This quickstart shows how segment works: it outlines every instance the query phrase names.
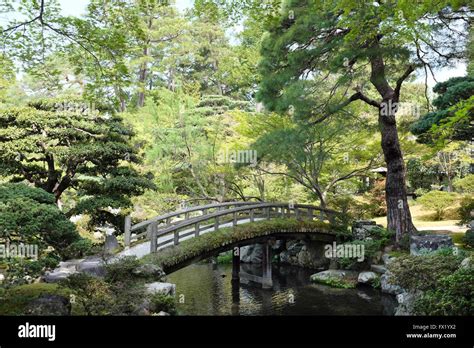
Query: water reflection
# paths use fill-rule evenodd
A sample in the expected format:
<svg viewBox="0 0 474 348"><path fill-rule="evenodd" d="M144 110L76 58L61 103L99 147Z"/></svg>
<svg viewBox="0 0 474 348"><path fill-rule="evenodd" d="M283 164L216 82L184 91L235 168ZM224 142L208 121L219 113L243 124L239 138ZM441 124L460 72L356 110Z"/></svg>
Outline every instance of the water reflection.
<svg viewBox="0 0 474 348"><path fill-rule="evenodd" d="M177 302L178 310L181 315L393 315L394 311L395 301L392 296L384 295L377 291L370 288L354 289L336 289L321 285L311 284L309 278L313 271L291 266L273 266L273 289L262 289L260 285L251 282L247 284L231 284L232 266L228 265L194 264L169 275L168 281L177 284ZM257 265L251 265L241 264L241 270L250 274L261 275L262 269Z"/></svg>

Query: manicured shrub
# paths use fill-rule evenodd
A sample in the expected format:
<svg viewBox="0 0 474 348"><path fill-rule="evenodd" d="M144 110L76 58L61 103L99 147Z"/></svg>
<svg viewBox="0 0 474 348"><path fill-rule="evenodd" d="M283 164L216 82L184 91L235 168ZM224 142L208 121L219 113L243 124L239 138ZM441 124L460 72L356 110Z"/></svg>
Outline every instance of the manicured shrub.
<svg viewBox="0 0 474 348"><path fill-rule="evenodd" d="M474 212L474 198L470 197L466 197L461 200L459 209L458 210L459 215L460 219L460 224L464 225L470 223L473 219L474 221L474 215L473 217L472 212Z"/></svg>
<svg viewBox="0 0 474 348"><path fill-rule="evenodd" d="M420 202L425 209L434 210L435 212L435 220L439 221L443 219L447 209L455 204L458 198L458 196L454 193L447 192L441 191L431 191L418 199L417 201Z"/></svg>
<svg viewBox="0 0 474 348"><path fill-rule="evenodd" d="M457 270L465 254L459 251L456 256L453 250L448 249L423 255L416 256L410 255L399 257L388 265L388 269L393 275L393 282L408 290L429 290L437 287L442 278L452 274Z"/></svg>
<svg viewBox="0 0 474 348"><path fill-rule="evenodd" d="M177 313L176 309L176 305L174 297L158 293L153 295L150 298L150 308L151 312L156 313L158 313L162 311L171 314L175 314Z"/></svg>
<svg viewBox="0 0 474 348"><path fill-rule="evenodd" d="M436 288L427 290L420 298L415 301L414 310L416 315L451 315L470 316L474 315L474 268L461 268L448 275L441 278L437 283Z"/></svg>
<svg viewBox="0 0 474 348"><path fill-rule="evenodd" d="M472 248L474 248L474 229L469 229L471 230L466 231L464 238L464 243L468 246Z"/></svg>

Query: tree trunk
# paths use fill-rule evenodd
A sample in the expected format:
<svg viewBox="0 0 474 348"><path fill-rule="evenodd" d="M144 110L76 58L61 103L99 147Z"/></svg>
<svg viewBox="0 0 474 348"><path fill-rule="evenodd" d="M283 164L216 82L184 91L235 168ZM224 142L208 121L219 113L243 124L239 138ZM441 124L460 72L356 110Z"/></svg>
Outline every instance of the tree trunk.
<svg viewBox="0 0 474 348"><path fill-rule="evenodd" d="M403 236L416 230L413 224L407 198L405 171L405 167L402 152L400 146L396 123L394 115L387 115L380 109L378 121L382 140L382 148L387 168L386 186L385 189L387 208L387 225L388 229L395 232L396 243L399 244ZM384 102L389 102L385 99Z"/></svg>
<svg viewBox="0 0 474 348"><path fill-rule="evenodd" d="M370 81L382 98L382 102L378 106L379 112L378 121L381 134L382 148L387 168L386 186L385 191L387 207L387 228L395 233L395 237L396 245L399 245L404 236L410 234L417 230L413 224L408 204L405 175L405 166L399 140L396 122L396 115L399 104L400 92L403 81L407 78L414 69L413 66L409 66L404 75L397 81L397 85L395 89L391 87L386 76L385 64L383 57L383 52L379 44L380 37L376 37L372 44L369 59L371 66L371 72Z"/></svg>

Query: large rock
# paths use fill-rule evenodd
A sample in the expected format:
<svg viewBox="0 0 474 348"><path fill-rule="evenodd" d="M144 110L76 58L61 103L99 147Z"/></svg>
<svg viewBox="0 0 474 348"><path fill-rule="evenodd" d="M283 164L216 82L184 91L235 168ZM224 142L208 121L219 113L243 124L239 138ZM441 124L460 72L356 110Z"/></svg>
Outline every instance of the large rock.
<svg viewBox="0 0 474 348"><path fill-rule="evenodd" d="M263 254L263 249L261 244L254 244L252 245L244 246L240 248L240 258L241 262L246 263L253 263L258 264L262 262Z"/></svg>
<svg viewBox="0 0 474 348"><path fill-rule="evenodd" d="M398 304L399 304L395 313L395 316L410 316L414 315L414 304L416 300L421 294L421 292L406 292L404 291L396 296L396 297Z"/></svg>
<svg viewBox="0 0 474 348"><path fill-rule="evenodd" d="M330 278L342 280L351 280L357 277L357 273L352 271L342 270L328 270L320 272L314 274L310 276L311 281L319 281L317 280L324 281L330 279Z"/></svg>
<svg viewBox="0 0 474 348"><path fill-rule="evenodd" d="M387 268L383 265L370 265L371 271L372 271L379 274L383 274L387 272Z"/></svg>
<svg viewBox="0 0 474 348"><path fill-rule="evenodd" d="M146 292L150 294L162 294L166 295L175 296L176 290L176 285L171 283L153 282L155 283L145 284Z"/></svg>
<svg viewBox="0 0 474 348"><path fill-rule="evenodd" d="M370 272L366 271L367 272L363 272L359 273L358 278L358 283L365 284L371 284L377 277L377 276L374 272Z"/></svg>
<svg viewBox="0 0 474 348"><path fill-rule="evenodd" d="M388 294L397 295L403 292L405 290L398 285L392 283L390 277L390 272L387 272L380 277L381 285L381 291Z"/></svg>
<svg viewBox="0 0 474 348"><path fill-rule="evenodd" d="M419 255L424 253L433 251L437 250L441 248L453 247L453 242L451 237L447 235L425 235L421 236L410 236L410 255Z"/></svg>
<svg viewBox="0 0 474 348"><path fill-rule="evenodd" d="M331 260L325 257L324 248L324 244L319 242L293 241L288 241L286 244L286 250L280 253L280 261L283 263L306 268L316 269L327 268Z"/></svg>
<svg viewBox="0 0 474 348"><path fill-rule="evenodd" d="M106 271L105 270L105 265L103 260L98 258L92 258L83 261L76 266L77 271L83 273L88 274L94 276L101 277L105 276Z"/></svg>
<svg viewBox="0 0 474 348"><path fill-rule="evenodd" d="M473 262L472 258L468 257L464 259L463 260L460 265L460 268L472 268L473 266Z"/></svg>
<svg viewBox="0 0 474 348"><path fill-rule="evenodd" d="M366 239L366 238L370 237L370 231L377 226L375 221L365 220L358 220L360 221L355 221L352 226L352 233L355 239L362 240Z"/></svg>
<svg viewBox="0 0 474 348"><path fill-rule="evenodd" d="M25 315L48 316L67 316L71 314L71 305L69 299L62 296L54 295L42 295L28 304L25 310Z"/></svg>
<svg viewBox="0 0 474 348"><path fill-rule="evenodd" d="M41 277L42 281L48 283L57 283L68 278L71 275L78 272L65 271L61 270L57 271L56 270L51 272L47 272Z"/></svg>
<svg viewBox="0 0 474 348"><path fill-rule="evenodd" d="M107 235L105 239L104 249L106 253L108 253L112 254L118 251L119 249L119 244L117 238L112 234L108 235Z"/></svg>

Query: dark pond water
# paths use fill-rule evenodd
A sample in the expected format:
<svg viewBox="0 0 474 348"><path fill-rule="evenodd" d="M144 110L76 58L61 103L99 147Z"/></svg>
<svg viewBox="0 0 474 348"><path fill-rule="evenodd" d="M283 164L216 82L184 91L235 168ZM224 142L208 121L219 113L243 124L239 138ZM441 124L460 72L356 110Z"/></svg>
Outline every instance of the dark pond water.
<svg viewBox="0 0 474 348"><path fill-rule="evenodd" d="M168 276L168 281L177 285L176 294L177 307L180 315L393 315L396 302L392 296L382 294L378 291L368 287L353 289L338 289L310 283L309 278L316 271L289 266L273 266L273 289L262 289L260 285L255 283L241 284L237 290L232 290L231 279L232 265L193 264ZM259 265L241 265L242 271L252 274L262 274Z"/></svg>

